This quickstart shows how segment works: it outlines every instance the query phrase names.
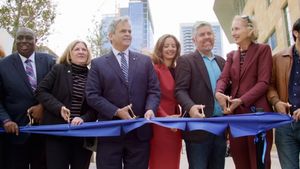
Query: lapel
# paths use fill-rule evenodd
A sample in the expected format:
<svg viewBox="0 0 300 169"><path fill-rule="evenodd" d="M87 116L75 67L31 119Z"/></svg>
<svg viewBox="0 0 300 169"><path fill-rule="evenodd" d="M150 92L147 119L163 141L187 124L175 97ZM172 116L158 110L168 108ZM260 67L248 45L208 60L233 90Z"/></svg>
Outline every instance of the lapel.
<svg viewBox="0 0 300 169"><path fill-rule="evenodd" d="M223 68L225 63L221 60L221 58L215 55L215 58L217 63L219 67L221 72L222 72Z"/></svg>
<svg viewBox="0 0 300 169"><path fill-rule="evenodd" d="M162 73L163 77L169 81L167 82L171 84L169 85L173 85L174 83L174 79L169 69L165 64L158 65L159 68L158 68Z"/></svg>
<svg viewBox="0 0 300 169"><path fill-rule="evenodd" d="M212 90L212 89L209 78L208 72L204 62L203 58L200 53L196 50L194 53L193 58L194 56L194 60L198 69L199 70L202 77L205 83L211 92Z"/></svg>
<svg viewBox="0 0 300 169"><path fill-rule="evenodd" d="M236 86L239 86L240 80L240 54L238 50L237 51L233 51L232 57L231 60L232 58L232 63L230 73L231 80L235 82L233 83L236 83ZM232 95L234 98L238 90L238 88L233 88L232 91L233 89L232 94ZM229 59L231 58L226 58Z"/></svg>
<svg viewBox="0 0 300 169"><path fill-rule="evenodd" d="M134 80L135 71L137 70L137 66L138 60L137 62L138 58L137 55L133 52L129 51L129 66L128 77L129 81L128 85L131 86L132 86L132 84Z"/></svg>
<svg viewBox="0 0 300 169"><path fill-rule="evenodd" d="M33 93L31 86L28 80L28 78L25 71L22 61L19 55L17 53L13 55L13 64L17 72L20 76L21 80L22 78L24 82L28 88L31 93Z"/></svg>
<svg viewBox="0 0 300 169"><path fill-rule="evenodd" d="M245 75L247 71L252 65L253 61L255 61L258 53L260 53L256 51L258 51L258 45L253 43L249 46L247 53L246 54L245 60L243 66L241 70L240 77L241 80Z"/></svg>
<svg viewBox="0 0 300 169"><path fill-rule="evenodd" d="M117 74L121 81L121 82L127 86L128 85L125 80L125 78L120 66L118 61L116 57L112 51L111 51L109 55L105 56L108 63L116 74ZM130 75L129 76L130 78Z"/></svg>
<svg viewBox="0 0 300 169"><path fill-rule="evenodd" d="M165 64L160 64L162 65L158 65L158 68L161 73L161 77L162 79L160 80L164 81L167 87L166 88L174 89L175 87L175 81L169 69Z"/></svg>
<svg viewBox="0 0 300 169"><path fill-rule="evenodd" d="M41 56L39 56L36 52L35 54L35 60L36 72L37 84L39 84L39 83L42 79L42 75L43 77L42 72L44 71L42 71L44 64L42 63L43 61Z"/></svg>
<svg viewBox="0 0 300 169"><path fill-rule="evenodd" d="M235 76L231 77L236 80L235 81L239 83L240 75L240 55L239 51L234 51L233 54L232 59L231 72L232 70L231 74Z"/></svg>
<svg viewBox="0 0 300 169"><path fill-rule="evenodd" d="M73 86L72 73L72 69L71 65L65 65L64 71L66 71L67 84L68 88L67 86L68 93L70 93L72 97Z"/></svg>

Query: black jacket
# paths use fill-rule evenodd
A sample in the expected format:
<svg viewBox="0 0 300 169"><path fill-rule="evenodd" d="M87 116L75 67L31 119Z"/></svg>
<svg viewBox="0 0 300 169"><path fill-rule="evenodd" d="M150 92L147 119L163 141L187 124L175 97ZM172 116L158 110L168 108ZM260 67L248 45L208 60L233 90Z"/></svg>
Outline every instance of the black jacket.
<svg viewBox="0 0 300 169"><path fill-rule="evenodd" d="M49 73L43 80L39 85L36 91L36 97L39 102L44 106L45 112L43 120L43 124L56 124L67 123L61 116L60 112L62 105L71 110L72 94L72 69L71 65L61 64L56 64L53 68ZM92 110L92 108L87 105L85 97L81 106L81 118L85 121L92 121L96 120L96 112Z"/></svg>

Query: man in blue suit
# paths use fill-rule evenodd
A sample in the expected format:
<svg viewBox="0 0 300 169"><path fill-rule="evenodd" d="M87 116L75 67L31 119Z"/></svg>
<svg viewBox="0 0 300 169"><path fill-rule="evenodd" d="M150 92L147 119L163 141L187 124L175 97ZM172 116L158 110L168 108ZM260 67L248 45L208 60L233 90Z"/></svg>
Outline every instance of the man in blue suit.
<svg viewBox="0 0 300 169"><path fill-rule="evenodd" d="M43 142L40 136L19 133L19 127L27 125L29 122L29 118L26 114L31 114L37 124L42 120L43 108L34 97L34 91L41 80L51 69L54 63L54 57L50 55L35 52L36 35L30 28L20 28L17 32L16 41L17 53L12 54L4 58L0 62L0 121L6 131L4 143L5 165L5 169L41 169L45 168L45 159L42 159L45 147Z"/></svg>
<svg viewBox="0 0 300 169"><path fill-rule="evenodd" d="M109 38L112 45L112 51L108 54L93 60L91 64L91 69L89 73L86 88L86 96L88 104L98 112L98 119L103 121L107 120L130 119L134 119L135 115L140 118L144 117L148 119L153 117L159 103L160 96L159 83L157 78L150 58L144 55L132 51L128 49L131 43L132 38L131 33L131 25L128 17L118 17L113 20L109 28ZM145 125L126 134L116 137L98 138L97 157L97 168L106 169L121 169L122 167L128 169L147 169L149 157L149 141L152 135L152 131L150 125Z"/></svg>

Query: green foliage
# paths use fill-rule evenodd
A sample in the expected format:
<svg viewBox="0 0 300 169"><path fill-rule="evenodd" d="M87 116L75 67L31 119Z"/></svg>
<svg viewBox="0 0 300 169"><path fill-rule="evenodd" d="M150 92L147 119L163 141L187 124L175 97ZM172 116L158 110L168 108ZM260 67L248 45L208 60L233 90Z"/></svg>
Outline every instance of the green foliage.
<svg viewBox="0 0 300 169"><path fill-rule="evenodd" d="M50 28L53 23L56 16L56 5L50 0L5 0L5 2L0 3L0 27L5 29L14 37L16 36L16 32L19 27L28 27L34 30L37 36L39 43L42 43L50 33Z"/></svg>

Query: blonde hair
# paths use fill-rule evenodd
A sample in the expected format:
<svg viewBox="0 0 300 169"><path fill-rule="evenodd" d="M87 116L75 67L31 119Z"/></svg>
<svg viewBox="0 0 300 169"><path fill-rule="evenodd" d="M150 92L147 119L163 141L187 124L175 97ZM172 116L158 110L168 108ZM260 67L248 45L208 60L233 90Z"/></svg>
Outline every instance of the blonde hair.
<svg viewBox="0 0 300 169"><path fill-rule="evenodd" d="M179 42L175 36L170 34L166 34L162 36L158 39L158 40L156 44L154 49L154 53L152 55L152 60L154 64L164 64L163 56L163 52L162 54L164 44L167 38L171 38L174 39L176 46L176 54L172 61L171 67L173 67L174 69L176 62L177 59L180 55L181 47Z"/></svg>
<svg viewBox="0 0 300 169"><path fill-rule="evenodd" d="M247 28L251 31L249 32L249 36L251 40L251 41L255 42L258 39L259 33L257 26L257 24L255 20L251 17L246 15L236 15L233 19L233 21L238 20L242 21L246 26L247 24Z"/></svg>
<svg viewBox="0 0 300 169"><path fill-rule="evenodd" d="M71 64L71 52L78 43L83 43L86 48L88 53L88 57L87 60L86 65L89 65L91 61L92 55L91 57L91 53L85 42L80 40L76 40L72 42L68 45L63 54L58 60L57 63L62 64Z"/></svg>

